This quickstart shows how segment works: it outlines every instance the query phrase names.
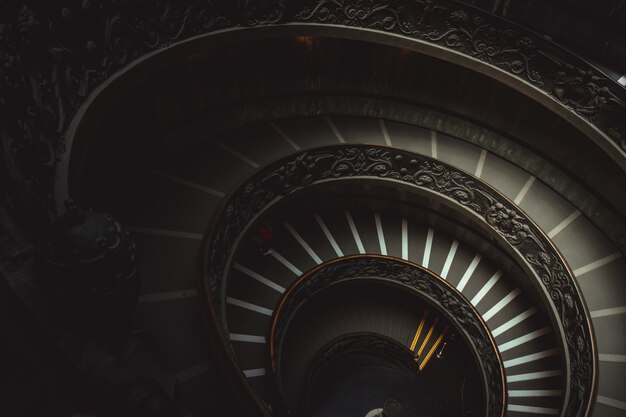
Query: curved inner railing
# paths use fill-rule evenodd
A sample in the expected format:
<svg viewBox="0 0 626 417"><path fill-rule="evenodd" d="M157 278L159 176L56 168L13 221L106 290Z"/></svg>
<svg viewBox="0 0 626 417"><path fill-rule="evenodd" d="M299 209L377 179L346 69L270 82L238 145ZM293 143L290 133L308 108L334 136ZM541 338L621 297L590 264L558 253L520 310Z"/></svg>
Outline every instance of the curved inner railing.
<svg viewBox="0 0 626 417"><path fill-rule="evenodd" d="M436 160L404 151L375 146L357 145L320 148L285 158L258 171L229 196L210 226L211 234L207 241L203 259L204 287L209 296L208 301L216 326L224 326L224 302L226 283L233 254L246 230L260 215L283 198L313 185L343 179L384 179L436 198L473 220L499 241L536 282L559 329L568 384L564 399L563 415L582 416L589 410L595 382L596 357L590 321L579 290L570 270L552 243L534 223L508 199L485 183ZM224 349L229 350L227 343L223 341Z"/></svg>
<svg viewBox="0 0 626 417"><path fill-rule="evenodd" d="M449 283L417 265L398 259L387 257L365 255L341 258L321 265L303 276L290 288L285 292L274 315L269 341L271 368L279 396L283 391L283 385L280 361L283 339L291 320L300 308L314 297L334 286L354 282L373 282L385 285L393 285L400 289L424 300L446 318L470 347L478 364L484 386L487 408L486 417L502 417L506 409L506 391L503 365L496 345L489 330L477 311L473 308L468 300Z"/></svg>
<svg viewBox="0 0 626 417"><path fill-rule="evenodd" d="M347 368L355 364L350 362L351 357L361 355L366 357L364 362L369 366L380 361L383 365L398 371L410 379L415 379L419 373L419 367L413 357L412 352L403 345L392 339L379 334L369 333L351 333L342 336L330 342L320 350L309 366L309 371L307 375L304 405L305 413L312 414L314 409L318 405L314 396L315 391L319 389L319 385L324 385L329 381L324 381L325 374L330 372L336 378L337 371L333 372L332 368L336 368L338 363L343 365L341 370L345 373Z"/></svg>

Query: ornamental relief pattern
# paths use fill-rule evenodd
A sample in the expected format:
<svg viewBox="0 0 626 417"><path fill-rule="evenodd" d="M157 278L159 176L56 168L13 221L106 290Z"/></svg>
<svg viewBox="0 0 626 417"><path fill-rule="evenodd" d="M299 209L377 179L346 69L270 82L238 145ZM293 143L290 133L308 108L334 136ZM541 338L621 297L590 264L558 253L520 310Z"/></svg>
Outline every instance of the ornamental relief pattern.
<svg viewBox="0 0 626 417"><path fill-rule="evenodd" d="M524 78L539 87L544 85L538 72L530 68L529 62L535 55L535 43L531 38L511 29L495 25L476 13L445 2L431 0L405 1L343 0L321 0L311 7L306 8L295 16L299 20L338 24L347 26L362 27L397 33L440 45L463 53L472 57L499 67Z"/></svg>
<svg viewBox="0 0 626 417"><path fill-rule="evenodd" d="M53 189L52 180L55 165L65 152L64 134L77 109L91 92L113 74L143 55L195 36L226 28L245 27L296 22L331 24L364 28L400 34L451 49L499 68L537 87L610 137L622 150L626 151L626 93L618 85L578 58L543 39L491 16L450 1L415 0L138 0L133 2L117 0L59 0L32 7L29 3L3 2L0 6L0 136L2 142L2 156L7 170L2 181L12 183L51 210Z"/></svg>
<svg viewBox="0 0 626 417"><path fill-rule="evenodd" d="M344 145L315 149L277 162L261 170L234 192L221 213L206 248L204 272L215 314L223 324L224 297L230 257L236 246L258 214L268 209L282 198L312 185L335 179L371 179L380 178L392 180L430 191L473 213L508 244L511 250L530 265L548 295L558 321L563 328L563 344L568 349L562 354L569 358L570 394L566 406L568 416L583 416L591 399L595 367L590 322L586 314L582 298L574 282L574 278L555 248L535 225L505 197L479 180L460 172L445 164L427 157L398 150L366 145Z"/></svg>
<svg viewBox="0 0 626 417"><path fill-rule="evenodd" d="M340 337L340 339L332 341L322 348L314 360L309 368L309 373L307 377L307 386L313 387L316 380L332 362L347 354L355 352L367 352L375 354L388 359L394 363L399 369L403 369L414 375L419 372L419 367L414 359L411 351L394 340L378 334L370 333L352 333ZM310 395L313 389L306 389L305 392Z"/></svg>

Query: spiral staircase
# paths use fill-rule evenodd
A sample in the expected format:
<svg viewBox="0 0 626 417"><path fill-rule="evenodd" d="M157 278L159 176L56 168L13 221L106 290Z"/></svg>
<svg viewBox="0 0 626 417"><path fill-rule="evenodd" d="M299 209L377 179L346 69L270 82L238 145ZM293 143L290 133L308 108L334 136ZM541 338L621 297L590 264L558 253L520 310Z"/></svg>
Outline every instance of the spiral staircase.
<svg viewBox="0 0 626 417"><path fill-rule="evenodd" d="M138 246L141 269L145 277L135 325L148 330L159 338L163 360L194 415L209 413L220 401L210 395L221 375L209 354L213 336L202 323L206 318L202 298L221 297L221 324L216 327L225 339L236 370L245 380L245 385L263 408L274 404L274 383L270 374L268 346L273 317L287 290L316 267L351 256L375 256L403 260L425 269L452 285L477 311L497 344L506 380L506 415L561 415L568 383L557 332L538 292L529 282L527 275L496 242L461 217L444 214L443 205L431 199L412 201L409 191L390 190L375 181L353 186L331 185L329 190L313 190L247 224L232 256L224 295L212 295L197 285L196 255L200 252L201 265L209 256L206 243L229 203L254 175L284 155L308 155L307 150L321 152L363 146L384 151L396 149L427 157L433 163L445 163L465 177L487 183L533 220L569 265L589 309L599 353L598 398L594 415L618 415L623 347L620 285L625 265L620 251L575 206L534 176L491 152L439 132L382 119L334 116L274 120L199 143L150 165L126 185L131 191L108 208L129 227ZM392 301L368 297L356 286L341 298L333 295L321 311L299 321L301 328L284 342L287 367L297 381L289 389L303 385L307 367L323 345L345 334L370 333L387 337L410 349L422 318L422 311L403 311ZM252 237L258 224L272 227L271 249L264 255ZM302 393L293 390L285 394L293 404ZM433 325L433 341L442 329ZM423 326L422 338L429 328L430 322Z"/></svg>
<svg viewBox="0 0 626 417"><path fill-rule="evenodd" d="M69 197L98 212L110 213L132 236L142 283L131 326L150 336L153 360L130 355L128 363L157 385L175 405L175 415L274 416L508 416L617 417L626 415L626 260L626 174L626 149L622 137L626 92L589 63L532 32L465 4L397 1L370 7L359 1L279 2L280 14L269 4L245 8L237 25L228 5L210 17L196 5L185 10L185 25L200 25L194 35L143 55L108 78L85 99L64 134L68 150L57 166L56 206Z"/></svg>

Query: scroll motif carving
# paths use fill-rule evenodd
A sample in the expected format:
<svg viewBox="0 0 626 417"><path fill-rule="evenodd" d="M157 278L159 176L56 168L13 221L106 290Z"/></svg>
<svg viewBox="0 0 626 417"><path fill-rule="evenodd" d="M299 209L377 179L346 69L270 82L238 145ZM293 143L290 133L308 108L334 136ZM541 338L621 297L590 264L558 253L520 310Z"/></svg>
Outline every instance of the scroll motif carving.
<svg viewBox="0 0 626 417"><path fill-rule="evenodd" d="M535 42L528 36L522 35L519 31L495 25L476 12L460 8L456 5L426 0L410 2L404 1L346 0L320 0L313 6L308 7L295 15L298 20L338 24L396 32L460 51L475 58L502 68L524 78L539 87L543 86L540 74L529 66L529 61L535 56Z"/></svg>
<svg viewBox="0 0 626 417"><path fill-rule="evenodd" d="M363 0L317 0L314 5L308 6L295 15L296 20L311 22L329 23L374 29L401 34L444 47L478 59L519 77L550 95L556 100L606 133L622 150L626 150L626 95L616 83L585 62L550 44L545 40L516 27L509 26L500 21L494 20L475 10L461 7L457 4L430 0L419 0L411 2L400 0L389 1Z"/></svg>
<svg viewBox="0 0 626 417"><path fill-rule="evenodd" d="M549 296L558 321L563 329L563 344L566 348L564 355L569 358L570 395L565 406L569 416L583 416L592 396L595 362L591 329L582 299L571 273L553 245L531 221L508 200L487 185L436 160L403 151L381 147L361 145L327 147L301 153L273 164L262 170L241 186L229 200L209 241L205 261L205 274L215 312L222 319L223 296L230 252L257 214L285 196L312 185L330 180L344 178L383 178L427 190L450 200L472 212L507 243L511 249L530 265Z"/></svg>

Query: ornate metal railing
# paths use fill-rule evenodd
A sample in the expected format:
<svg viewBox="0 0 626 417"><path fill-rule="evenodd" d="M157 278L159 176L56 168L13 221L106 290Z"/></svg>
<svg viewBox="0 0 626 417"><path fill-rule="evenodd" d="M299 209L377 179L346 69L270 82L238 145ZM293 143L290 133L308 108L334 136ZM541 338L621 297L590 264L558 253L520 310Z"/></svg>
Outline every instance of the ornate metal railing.
<svg viewBox="0 0 626 417"><path fill-rule="evenodd" d="M506 393L503 366L495 342L480 315L463 296L447 282L424 269L406 261L388 257L366 255L341 258L324 264L304 275L284 293L280 303L274 314L269 341L272 373L279 393L282 393L282 380L280 360L284 336L291 320L302 305L330 287L354 281L379 283L393 285L422 299L444 316L463 337L475 356L481 373L486 399L487 417L501 417L505 412Z"/></svg>
<svg viewBox="0 0 626 417"><path fill-rule="evenodd" d="M81 2L57 1L33 3L6 1L0 4L0 134L3 142L4 178L5 186L29 201L36 200L52 209L54 167L65 152L65 133L70 123L91 92L114 74L147 54L197 36L228 28L241 28L292 23L330 24L395 34L456 52L495 67L541 91L556 104L577 116L590 127L588 132L597 132L613 144L615 157L624 167L626 155L626 90L585 61L536 34L476 9L448 0L272 0L246 1L220 0L97 1L85 0Z"/></svg>
<svg viewBox="0 0 626 417"><path fill-rule="evenodd" d="M232 257L248 226L267 210L283 198L312 186L332 181L351 179L384 180L439 199L468 218L475 221L496 238L528 273L545 298L546 307L557 325L558 340L562 344L564 365L568 382L564 395L563 415L568 417L585 416L589 411L594 393L596 377L596 355L592 329L584 303L572 273L553 244L534 223L507 198L483 182L434 159L404 151L369 145L351 146L347 145L321 148L287 157L260 170L229 195L209 226L210 233L205 243L203 259L203 288L206 292L209 311L218 327L224 325L224 305L226 282ZM224 339L224 351L230 350Z"/></svg>
<svg viewBox="0 0 626 417"><path fill-rule="evenodd" d="M316 381L320 376L332 362L352 353L365 352L386 358L398 368L405 370L415 376L419 371L419 367L414 358L412 351L397 341L382 335L374 333L350 333L341 336L331 341L320 350L310 365L307 373L306 394L311 394Z"/></svg>
<svg viewBox="0 0 626 417"><path fill-rule="evenodd" d="M309 365L306 377L304 407L309 413L313 406L313 395L320 377L335 363L354 354L363 353L381 358L396 369L402 370L409 375L415 376L419 373L419 368L410 350L396 340L374 333L351 333L340 336L323 347Z"/></svg>

